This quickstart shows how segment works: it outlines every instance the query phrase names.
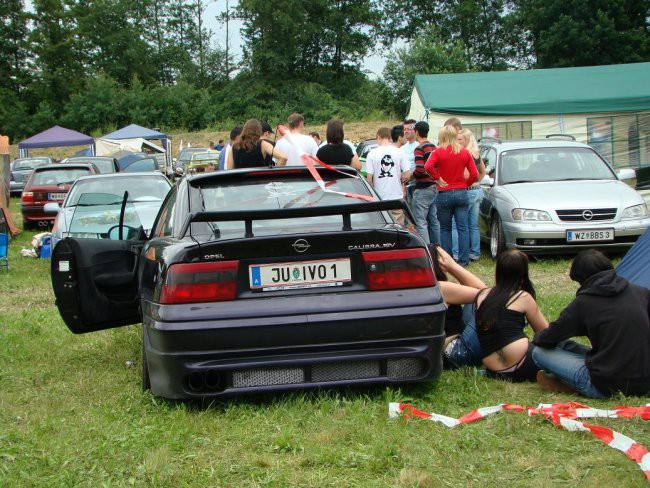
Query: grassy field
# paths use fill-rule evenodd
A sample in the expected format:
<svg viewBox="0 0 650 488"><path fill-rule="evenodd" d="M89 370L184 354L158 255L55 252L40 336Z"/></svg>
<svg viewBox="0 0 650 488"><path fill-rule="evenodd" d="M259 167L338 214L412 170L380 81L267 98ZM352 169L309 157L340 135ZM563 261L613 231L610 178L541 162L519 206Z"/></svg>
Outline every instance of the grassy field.
<svg viewBox="0 0 650 488"><path fill-rule="evenodd" d="M542 392L535 384L517 385L486 379L473 369L445 372L437 382L405 388L334 390L243 398L203 405L162 400L140 390L140 329L136 326L77 336L67 330L54 305L49 276L49 261L19 257L20 248L29 246L31 234L24 233L10 244L10 273L0 270L0 487L47 486L404 486L644 486L646 480L636 464L589 435L563 431L545 420L507 412L478 423L450 430L425 420L387 420L387 406L390 401L412 402L418 408L457 417L475 408L507 402L533 406L542 403L581 399L575 396ZM576 288L567 277L568 260L557 258L532 262L532 275L544 314L552 320L570 300ZM602 423L649 446L650 425L639 420L612 420ZM620 398L604 401L585 401L593 407L647 404L650 398ZM491 283L493 264L485 258L470 268ZM12 199L13 216L21 223L16 199Z"/></svg>

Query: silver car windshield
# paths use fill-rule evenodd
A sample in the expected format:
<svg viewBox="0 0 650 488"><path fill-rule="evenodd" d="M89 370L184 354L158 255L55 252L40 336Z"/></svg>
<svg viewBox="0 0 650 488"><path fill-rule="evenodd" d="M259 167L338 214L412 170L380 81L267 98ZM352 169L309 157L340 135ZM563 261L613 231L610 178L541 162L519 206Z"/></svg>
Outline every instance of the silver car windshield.
<svg viewBox="0 0 650 488"><path fill-rule="evenodd" d="M169 191L170 185L163 177L154 177L142 175L131 177L105 177L80 180L73 186L64 205L66 207L76 206L82 194L112 194L121 201L121 195L128 190L130 202L157 201L161 203Z"/></svg>
<svg viewBox="0 0 650 488"><path fill-rule="evenodd" d="M574 147L561 147L557 148L535 148L505 151L501 153L497 176L499 184L507 184L533 182L564 181L592 179L590 180L615 180L616 176L608 164L601 159L596 152L588 148Z"/></svg>
<svg viewBox="0 0 650 488"><path fill-rule="evenodd" d="M192 211L256 210L329 206L343 204L353 204L361 200L323 191L314 179L308 174L304 174L288 176L284 175L280 178L269 175L253 179L245 179L223 182L216 180L208 180L194 183L191 194L191 203ZM342 219L337 215L317 217L269 220L258 220L253 222L253 231L255 235L269 235L309 231L328 231L341 229ZM219 237L242 237L244 233L244 222L216 222L209 225L201 223L192 224L192 235L208 235L212 238ZM359 178L332 174L323 176L326 188L339 192L369 195L368 190ZM380 212L363 214L355 214L351 216L353 228L375 228L385 225L386 221Z"/></svg>
<svg viewBox="0 0 650 488"><path fill-rule="evenodd" d="M119 225L123 197L114 194L98 193L85 193L79 196L75 210L71 219L67 236L80 238L103 239L108 238L110 229ZM139 236L142 226L138 213L133 203L127 202L125 207L124 218L124 230L123 235L126 240L135 239Z"/></svg>

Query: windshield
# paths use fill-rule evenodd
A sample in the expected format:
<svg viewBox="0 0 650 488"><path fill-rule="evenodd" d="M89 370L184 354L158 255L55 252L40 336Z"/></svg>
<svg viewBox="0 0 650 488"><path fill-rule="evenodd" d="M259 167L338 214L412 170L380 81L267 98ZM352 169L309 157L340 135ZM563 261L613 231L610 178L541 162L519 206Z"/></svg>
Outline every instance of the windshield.
<svg viewBox="0 0 650 488"><path fill-rule="evenodd" d="M67 236L80 238L103 239L107 238L111 229L119 225L122 201L122 197L109 194L85 194L80 197L69 225ZM127 203L125 207L123 237L127 240L137 239L143 227L138 213L133 203Z"/></svg>
<svg viewBox="0 0 650 488"><path fill-rule="evenodd" d="M71 184L75 182L79 177L91 174L90 168L73 168L67 169L62 167L60 168L53 168L35 172L31 181L31 185L35 186L39 185L54 185Z"/></svg>
<svg viewBox="0 0 650 488"><path fill-rule="evenodd" d="M134 162L130 164L122 169L123 172L152 172L157 169L156 160L149 158L141 159Z"/></svg>
<svg viewBox="0 0 650 488"><path fill-rule="evenodd" d="M284 173L276 175L262 174L258 177L249 177L245 179L211 179L194 181L191 188L191 212L214 211L279 209L315 207L360 203L361 200L323 191L312 177L307 173L293 174ZM268 235L312 231L329 231L341 229L342 219L339 215L317 217L253 221L253 234L258 235ZM200 223L192 223L192 235L203 235L211 238L244 236L244 222L216 222L208 224ZM370 193L359 177L345 176L339 173L323 172L322 176L327 189L342 192L369 195ZM385 225L386 221L380 212L356 214L351 215L353 228L374 228Z"/></svg>
<svg viewBox="0 0 650 488"><path fill-rule="evenodd" d="M22 160L18 160L14 161L13 166L13 171L21 171L32 170L37 167L42 166L49 163L47 159L39 159L35 158L35 159Z"/></svg>
<svg viewBox="0 0 650 488"><path fill-rule="evenodd" d="M179 161L184 161L186 162L190 160L192 154L201 152L205 152L207 150L204 148L187 148L182 150L181 151L179 155L178 160Z"/></svg>
<svg viewBox="0 0 650 488"><path fill-rule="evenodd" d="M82 194L96 194L100 195L110 194L117 197L120 202L125 191L129 192L129 202L154 201L162 202L169 190L170 185L164 177L154 177L143 175L135 177L111 177L91 178L78 181L72 188L64 205L66 207L71 207L77 205Z"/></svg>
<svg viewBox="0 0 650 488"><path fill-rule="evenodd" d="M200 153L192 156L191 161L193 163L197 162L210 161L218 161L219 155L218 153Z"/></svg>
<svg viewBox="0 0 650 488"><path fill-rule="evenodd" d="M501 153L498 177L500 184L528 182L566 181L573 180L612 180L616 179L615 175L608 165L590 148L570 147L561 147L559 148L537 148L505 151Z"/></svg>
<svg viewBox="0 0 650 488"><path fill-rule="evenodd" d="M112 158L104 158L97 157L93 158L72 158L68 159L67 163L89 163L95 165L99 171L99 172L103 174L108 173L114 173L115 170Z"/></svg>

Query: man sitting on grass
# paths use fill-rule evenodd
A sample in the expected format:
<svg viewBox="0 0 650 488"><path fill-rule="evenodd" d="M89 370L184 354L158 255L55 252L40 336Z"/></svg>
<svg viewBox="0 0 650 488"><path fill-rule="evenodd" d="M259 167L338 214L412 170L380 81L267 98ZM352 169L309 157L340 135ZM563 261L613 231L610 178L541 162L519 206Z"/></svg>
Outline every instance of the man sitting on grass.
<svg viewBox="0 0 650 488"><path fill-rule="evenodd" d="M626 395L647 395L650 391L650 291L634 284L617 275L610 260L601 252L594 250L586 250L577 255L571 266L570 277L581 285L576 293L576 297L546 329L537 333L532 342L537 346L531 355L540 370L537 375L537 380L541 387L552 391L577 392L589 398L604 398L620 392ZM591 343L591 348L566 339L576 336L587 336Z"/></svg>

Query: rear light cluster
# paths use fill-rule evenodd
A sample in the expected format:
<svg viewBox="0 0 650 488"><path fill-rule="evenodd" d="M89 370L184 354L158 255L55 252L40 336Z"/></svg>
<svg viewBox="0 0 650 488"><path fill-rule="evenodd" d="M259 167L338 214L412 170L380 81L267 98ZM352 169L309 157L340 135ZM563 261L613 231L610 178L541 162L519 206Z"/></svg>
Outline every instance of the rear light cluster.
<svg viewBox="0 0 650 488"><path fill-rule="evenodd" d="M25 203L29 203L34 202L34 193L32 192L26 192L24 191L22 192L21 201Z"/></svg>
<svg viewBox="0 0 650 488"><path fill-rule="evenodd" d="M239 260L202 263L186 263L174 264L169 267L160 295L160 304L196 303L234 300L237 292L237 277L239 266Z"/></svg>
<svg viewBox="0 0 650 488"><path fill-rule="evenodd" d="M362 252L362 259L365 265L369 291L427 287L434 286L436 282L432 266L427 251L423 248L414 248L414 249Z"/></svg>

